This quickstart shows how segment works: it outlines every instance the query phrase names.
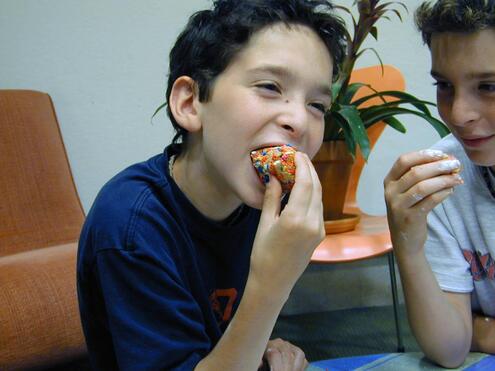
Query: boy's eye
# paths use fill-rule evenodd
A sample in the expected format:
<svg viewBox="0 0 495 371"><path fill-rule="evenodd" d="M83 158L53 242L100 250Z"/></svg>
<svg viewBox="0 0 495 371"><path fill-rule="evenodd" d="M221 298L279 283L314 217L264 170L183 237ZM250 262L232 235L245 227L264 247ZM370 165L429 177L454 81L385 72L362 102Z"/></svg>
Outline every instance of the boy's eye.
<svg viewBox="0 0 495 371"><path fill-rule="evenodd" d="M255 85L259 88L275 92L280 93L281 91L281 90L277 84L268 82L266 83L262 83Z"/></svg>
<svg viewBox="0 0 495 371"><path fill-rule="evenodd" d="M320 103L311 103L310 106L315 108L321 112L324 113L326 113L327 109L325 105Z"/></svg>
<svg viewBox="0 0 495 371"><path fill-rule="evenodd" d="M442 81L437 81L432 84L437 87L437 91L442 92L442 91L446 91L452 88L452 85L449 83Z"/></svg>
<svg viewBox="0 0 495 371"><path fill-rule="evenodd" d="M495 93L495 83L482 83L479 85L479 89L489 93Z"/></svg>

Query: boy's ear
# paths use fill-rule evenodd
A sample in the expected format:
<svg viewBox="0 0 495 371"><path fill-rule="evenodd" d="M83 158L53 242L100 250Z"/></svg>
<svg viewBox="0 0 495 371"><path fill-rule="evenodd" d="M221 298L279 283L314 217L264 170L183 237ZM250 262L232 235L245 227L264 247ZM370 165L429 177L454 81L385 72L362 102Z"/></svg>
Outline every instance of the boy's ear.
<svg viewBox="0 0 495 371"><path fill-rule="evenodd" d="M196 83L193 79L188 76L181 76L175 80L171 90L169 102L169 107L175 119L180 126L189 132L194 132L201 129L201 121L198 114L197 103L199 100Z"/></svg>

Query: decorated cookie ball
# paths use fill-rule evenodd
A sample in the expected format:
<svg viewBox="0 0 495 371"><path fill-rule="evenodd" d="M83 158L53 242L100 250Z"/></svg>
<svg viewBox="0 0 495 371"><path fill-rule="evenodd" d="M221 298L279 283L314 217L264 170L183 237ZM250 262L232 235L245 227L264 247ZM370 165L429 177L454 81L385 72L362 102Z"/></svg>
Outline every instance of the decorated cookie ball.
<svg viewBox="0 0 495 371"><path fill-rule="evenodd" d="M291 145L281 145L283 146L278 146L263 148L251 152L251 158L254 166L261 181L265 184L268 182L269 176L270 174L276 177L281 184L283 192L289 192L293 187L295 180L295 172L296 168L295 163L295 155L296 151Z"/></svg>

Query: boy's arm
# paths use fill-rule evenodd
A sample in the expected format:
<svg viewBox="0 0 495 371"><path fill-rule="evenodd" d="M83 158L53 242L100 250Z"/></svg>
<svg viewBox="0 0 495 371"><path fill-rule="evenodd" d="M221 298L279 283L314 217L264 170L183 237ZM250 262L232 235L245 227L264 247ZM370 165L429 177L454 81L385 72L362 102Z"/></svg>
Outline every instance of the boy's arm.
<svg viewBox="0 0 495 371"><path fill-rule="evenodd" d="M483 315L473 314L473 335L472 339L471 350L474 351L486 353L495 354L495 318L489 317Z"/></svg>
<svg viewBox="0 0 495 371"><path fill-rule="evenodd" d="M428 358L445 367L456 367L463 363L470 349L472 334L470 294L445 292L441 290L422 251L416 256L410 256L396 252L405 297L409 322L414 335L423 351Z"/></svg>
<svg viewBox="0 0 495 371"><path fill-rule="evenodd" d="M464 360L470 348L472 333L470 298L468 294L460 294L446 293L441 290L425 256L424 247L427 235L427 214L452 193L452 188L463 182L454 172L459 169L460 163L447 159L445 153L438 151L426 150L403 155L397 160L384 181L388 220L395 254L396 254L404 290L409 320L414 334L427 357L443 366L452 367L460 365Z"/></svg>
<svg viewBox="0 0 495 371"><path fill-rule="evenodd" d="M254 370L258 368L277 318L295 283L308 264L314 250L325 236L321 196L321 186L315 171L308 157L298 152L296 156L296 181L287 204L281 213L280 208L281 188L279 182L272 178L266 188L262 214L253 247L249 276L244 293L236 313L224 334L209 355L200 361L195 370ZM283 370L304 370L305 364L299 366L293 362L287 361Z"/></svg>

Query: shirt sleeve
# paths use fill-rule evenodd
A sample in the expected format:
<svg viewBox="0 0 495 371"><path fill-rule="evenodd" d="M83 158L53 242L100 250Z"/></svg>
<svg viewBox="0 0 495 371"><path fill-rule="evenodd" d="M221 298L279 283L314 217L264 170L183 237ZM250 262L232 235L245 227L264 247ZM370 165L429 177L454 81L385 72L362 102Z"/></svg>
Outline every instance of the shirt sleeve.
<svg viewBox="0 0 495 371"><path fill-rule="evenodd" d="M470 293L473 289L473 280L469 269L469 265L467 261L464 257L460 246L452 231L449 221L442 204L436 207L428 216L428 237L425 246L425 251L426 257L433 271L442 290L451 292L464 293Z"/></svg>
<svg viewBox="0 0 495 371"><path fill-rule="evenodd" d="M138 249L133 250L107 249L97 253L94 269L102 295L107 316L108 330L111 334L115 354L121 370L192 370L200 360L208 354L211 345L205 331L201 311L191 294L172 259L164 259L162 254L159 258Z"/></svg>

